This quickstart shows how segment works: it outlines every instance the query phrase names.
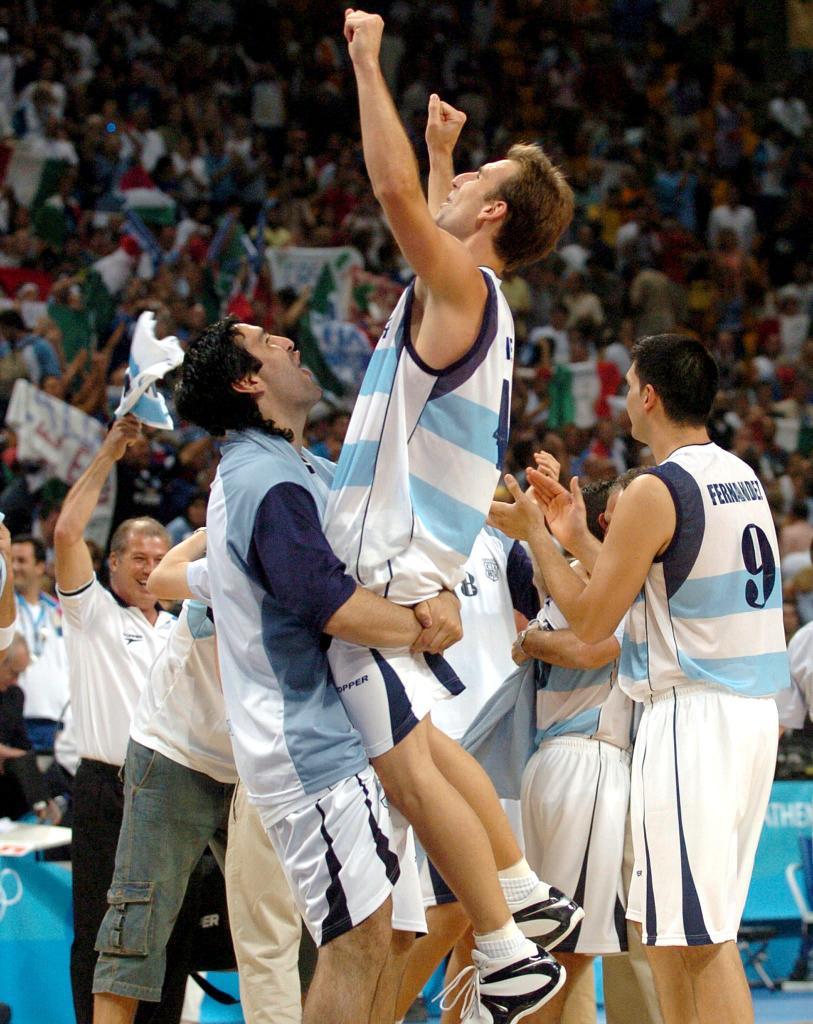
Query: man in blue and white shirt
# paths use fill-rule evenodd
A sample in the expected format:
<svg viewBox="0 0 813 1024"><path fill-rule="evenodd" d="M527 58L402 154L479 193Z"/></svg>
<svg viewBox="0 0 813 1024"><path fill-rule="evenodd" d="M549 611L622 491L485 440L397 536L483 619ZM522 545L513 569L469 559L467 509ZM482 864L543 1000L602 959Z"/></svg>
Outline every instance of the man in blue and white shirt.
<svg viewBox="0 0 813 1024"><path fill-rule="evenodd" d="M619 501L604 545L587 533L576 484L571 493L532 470L527 473L559 541L591 571L586 584L576 576L552 540L539 504L507 478L516 505L494 503L491 520L510 535L528 538L551 593L577 637L590 644L607 638L626 614L618 682L627 695L644 705L632 763L631 820L635 862L626 915L640 926L666 1024L681 1024L692 1019L734 1024L753 1020L753 1010L736 940L774 773L778 728L774 694L790 685L783 625L778 546L771 511L760 482L748 465L710 441L706 425L718 386L718 367L700 340L667 334L643 338L634 346L627 401L633 436L650 446L658 465L632 482Z"/></svg>
<svg viewBox="0 0 813 1024"><path fill-rule="evenodd" d="M227 320L211 326L188 351L177 395L178 413L218 436L228 434L208 507L208 566L224 694L237 769L278 853L304 919L321 951L305 1010L306 1022L368 1020L389 944L390 926L412 932L424 929L417 874L405 855L401 864L413 870L414 893L389 898L401 872L398 853L392 848L388 813L357 733L351 726L332 681L325 654L331 635L373 646L411 646L440 651L460 636L457 600L447 593L414 609L397 606L359 587L330 549L321 527L333 466L301 449L306 416L321 393L288 339L272 336L258 327ZM379 992L375 1019L385 1019L394 1000L394 981L389 981L389 994Z"/></svg>

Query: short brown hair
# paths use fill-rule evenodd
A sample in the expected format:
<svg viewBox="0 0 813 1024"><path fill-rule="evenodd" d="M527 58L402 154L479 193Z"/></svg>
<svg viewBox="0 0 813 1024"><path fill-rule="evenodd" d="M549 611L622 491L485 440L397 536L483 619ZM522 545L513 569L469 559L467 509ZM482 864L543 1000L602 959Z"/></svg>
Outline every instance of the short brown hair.
<svg viewBox="0 0 813 1024"><path fill-rule="evenodd" d="M128 545L132 533L137 533L144 536L161 538L166 542L167 546L171 547L171 538L165 527L153 517L138 517L124 520L115 530L110 541L110 554L122 554Z"/></svg>
<svg viewBox="0 0 813 1024"><path fill-rule="evenodd" d="M508 205L506 218L494 241L495 250L508 271L536 262L552 251L561 236L572 220L574 209L573 193L562 171L552 163L539 145L520 143L512 146L505 157L519 164L519 170L500 184L487 198L502 198Z"/></svg>

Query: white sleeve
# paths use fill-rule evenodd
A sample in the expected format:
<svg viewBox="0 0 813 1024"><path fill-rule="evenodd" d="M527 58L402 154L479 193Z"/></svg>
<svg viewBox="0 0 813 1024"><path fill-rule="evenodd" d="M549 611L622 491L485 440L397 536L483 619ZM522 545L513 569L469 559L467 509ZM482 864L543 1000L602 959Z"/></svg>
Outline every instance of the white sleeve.
<svg viewBox="0 0 813 1024"><path fill-rule="evenodd" d="M7 627L0 627L0 652L7 650L10 647L15 635L19 630L19 623L16 616L11 625Z"/></svg>
<svg viewBox="0 0 813 1024"><path fill-rule="evenodd" d="M208 563L205 557L189 563L187 570L187 584L190 590L196 597L210 605L211 605L211 593L208 570Z"/></svg>
<svg viewBox="0 0 813 1024"><path fill-rule="evenodd" d="M792 687L796 692L803 708L809 713L813 708L813 628L809 625L799 630L791 640L788 646L788 654ZM793 728L800 728L804 721L803 715L800 726L782 722ZM788 694L786 690L779 694ZM780 706L780 716L782 710Z"/></svg>
<svg viewBox="0 0 813 1024"><path fill-rule="evenodd" d="M778 711L779 725L787 729L803 729L807 715L807 706L796 684L791 680L791 684L773 695Z"/></svg>
<svg viewBox="0 0 813 1024"><path fill-rule="evenodd" d="M76 631L87 630L97 617L105 605L105 591L94 575L84 586L72 591L62 591L57 585L57 594L65 622Z"/></svg>

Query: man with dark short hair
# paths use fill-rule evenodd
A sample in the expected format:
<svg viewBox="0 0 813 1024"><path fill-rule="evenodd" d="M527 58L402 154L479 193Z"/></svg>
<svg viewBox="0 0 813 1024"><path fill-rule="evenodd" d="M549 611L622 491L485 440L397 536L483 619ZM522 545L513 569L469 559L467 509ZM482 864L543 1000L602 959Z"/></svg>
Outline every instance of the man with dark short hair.
<svg viewBox="0 0 813 1024"><path fill-rule="evenodd" d="M506 478L516 504L494 503L490 519L506 533L529 540L551 594L577 637L590 644L608 638L627 612L618 682L627 695L644 705L632 762L631 821L635 860L626 916L640 927L666 1024L750 1024L754 1013L736 939L774 773L779 723L773 695L790 685L784 633L778 547L771 511L759 480L749 465L710 441L706 426L718 386L717 365L701 341L676 334L647 336L634 346L627 402L633 437L650 446L657 465L632 481L619 500L603 546L588 533L577 479L569 491L532 469L527 474L535 497ZM555 535L591 572L586 584L575 575L548 533L545 519Z"/></svg>
<svg viewBox="0 0 813 1024"><path fill-rule="evenodd" d="M92 1024L92 984L97 955L94 947L99 927L106 911L123 808L123 787L119 775L124 761L134 709L152 663L165 644L175 618L161 610L147 586L148 577L170 547L164 526L148 517L124 521L116 530L110 542L110 591L97 580L84 533L108 476L131 443L140 436L140 422L128 415L114 424L91 463L66 496L55 530L57 590L63 613L70 676L71 704L80 763L74 781L73 876L74 939L71 952L71 975L77 1024ZM170 948L163 1007L168 1019L179 1019L186 977L174 978ZM146 1023L153 1011L149 1005L137 1019Z"/></svg>

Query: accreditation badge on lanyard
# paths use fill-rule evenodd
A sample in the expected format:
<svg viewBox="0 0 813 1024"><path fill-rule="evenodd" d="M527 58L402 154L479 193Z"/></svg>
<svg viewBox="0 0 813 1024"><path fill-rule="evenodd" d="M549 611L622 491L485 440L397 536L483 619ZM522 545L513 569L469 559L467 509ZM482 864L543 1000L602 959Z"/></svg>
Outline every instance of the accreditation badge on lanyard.
<svg viewBox="0 0 813 1024"><path fill-rule="evenodd" d="M18 609L24 624L24 632L29 642L31 662L36 662L42 654L49 635L49 629L47 619L48 606L45 601L40 600L37 616L34 615L27 601L18 595Z"/></svg>

